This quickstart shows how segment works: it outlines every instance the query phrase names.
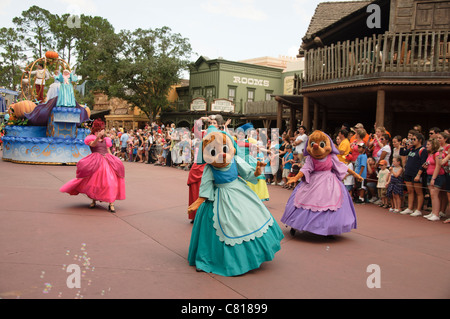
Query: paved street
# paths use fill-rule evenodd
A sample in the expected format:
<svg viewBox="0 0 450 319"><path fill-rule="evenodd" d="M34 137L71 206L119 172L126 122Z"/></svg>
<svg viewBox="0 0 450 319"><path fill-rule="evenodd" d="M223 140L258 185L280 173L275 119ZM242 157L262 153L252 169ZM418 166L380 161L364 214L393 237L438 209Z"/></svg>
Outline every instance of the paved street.
<svg viewBox="0 0 450 319"><path fill-rule="evenodd" d="M263 264L261 268L239 277L225 277L198 272L186 262L192 226L187 218L188 188L186 184L188 172L172 168L135 163L125 163L126 175L127 199L116 203L117 214L109 214L106 202L92 210L88 208L90 201L85 195L71 196L59 192L60 187L75 176L76 166L54 166L24 165L0 161L0 298L5 299L111 299L115 298L214 299L238 299L381 298L450 298L450 225L392 213L371 204L357 206L358 229L333 239L307 234L289 235L289 229L280 223L285 236L280 250L273 261ZM278 223L290 192L277 186L269 186L271 198L267 205ZM368 265L379 265L380 288L368 288ZM67 283L71 277L73 264L81 270L81 287L69 288Z"/></svg>

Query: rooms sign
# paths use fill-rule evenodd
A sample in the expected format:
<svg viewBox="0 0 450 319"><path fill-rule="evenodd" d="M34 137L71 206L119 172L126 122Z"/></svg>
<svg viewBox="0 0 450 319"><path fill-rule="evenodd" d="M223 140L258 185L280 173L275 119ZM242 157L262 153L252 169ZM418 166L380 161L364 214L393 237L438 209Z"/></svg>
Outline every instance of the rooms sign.
<svg viewBox="0 0 450 319"><path fill-rule="evenodd" d="M268 80L265 80L250 78L235 76L233 76L233 83L244 84L260 86L269 87L270 83Z"/></svg>

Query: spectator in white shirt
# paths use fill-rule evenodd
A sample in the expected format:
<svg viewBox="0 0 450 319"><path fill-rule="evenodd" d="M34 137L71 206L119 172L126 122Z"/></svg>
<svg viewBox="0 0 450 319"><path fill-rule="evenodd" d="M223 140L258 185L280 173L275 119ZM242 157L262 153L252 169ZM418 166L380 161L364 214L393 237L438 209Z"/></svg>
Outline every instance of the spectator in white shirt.
<svg viewBox="0 0 450 319"><path fill-rule="evenodd" d="M298 153L300 161L303 157L303 153L304 149L306 146L307 137L306 132L306 127L302 125L301 125L298 130L299 134L298 135L293 143L294 148L295 146L295 151Z"/></svg>

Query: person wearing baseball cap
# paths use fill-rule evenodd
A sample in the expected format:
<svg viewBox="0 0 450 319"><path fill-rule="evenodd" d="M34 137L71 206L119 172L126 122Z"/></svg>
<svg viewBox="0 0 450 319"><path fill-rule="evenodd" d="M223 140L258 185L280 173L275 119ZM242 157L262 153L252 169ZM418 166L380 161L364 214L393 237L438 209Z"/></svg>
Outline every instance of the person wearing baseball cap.
<svg viewBox="0 0 450 319"><path fill-rule="evenodd" d="M378 198L380 198L382 202L383 203L379 205L381 206L379 207L388 208L388 197L386 196L387 192L387 183L389 176L390 172L387 168L387 164L388 164L386 160L380 160L379 163L380 170L378 173L378 181L377 186L378 194Z"/></svg>

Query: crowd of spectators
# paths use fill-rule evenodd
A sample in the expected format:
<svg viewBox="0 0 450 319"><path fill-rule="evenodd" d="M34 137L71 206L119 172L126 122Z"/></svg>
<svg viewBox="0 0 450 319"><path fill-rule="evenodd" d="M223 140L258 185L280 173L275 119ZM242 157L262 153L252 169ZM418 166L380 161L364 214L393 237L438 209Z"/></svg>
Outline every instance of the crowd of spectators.
<svg viewBox="0 0 450 319"><path fill-rule="evenodd" d="M419 124L415 126L404 136L393 136L383 127L374 126L369 133L360 122L352 127L345 124L333 134L329 134L339 151L338 159L364 178L363 182L356 181L350 174L342 180L356 204L373 204L388 209L390 212L413 216L422 216L434 222L446 218L444 222L450 223L450 219L446 214L449 204L450 193L449 156L449 129L442 130L436 127L432 128L427 132L423 132ZM201 138L188 128L177 128L172 124L165 126L152 123L146 125L144 129L126 130L120 127L111 129L108 133L113 141L113 153L124 161L135 162L174 167L187 170L191 167ZM228 128L228 120L220 129L225 129L239 141L245 140L250 155L265 163L265 176L267 184L292 189L297 185L288 184L288 178L296 175L304 163L303 152L306 146L308 132L305 126L300 125L292 135L290 131L280 132L276 129L269 131L251 127L245 130ZM203 118L203 129L208 128L208 119ZM425 215L426 209L430 213Z"/></svg>
<svg viewBox="0 0 450 319"><path fill-rule="evenodd" d="M365 179L362 183L355 182L350 175L344 183L354 197L354 201L359 204L372 203L387 209L391 212L415 217L422 216L431 221L438 221L446 217L444 223L450 223L446 213L450 202L449 147L450 129L431 128L427 133L422 131L420 124L415 126L403 137L398 135L393 136L383 127L374 126L373 133L368 133L362 124L358 124L353 127L343 126L335 136L335 141L340 153L337 157ZM425 210L430 212L425 215Z"/></svg>

